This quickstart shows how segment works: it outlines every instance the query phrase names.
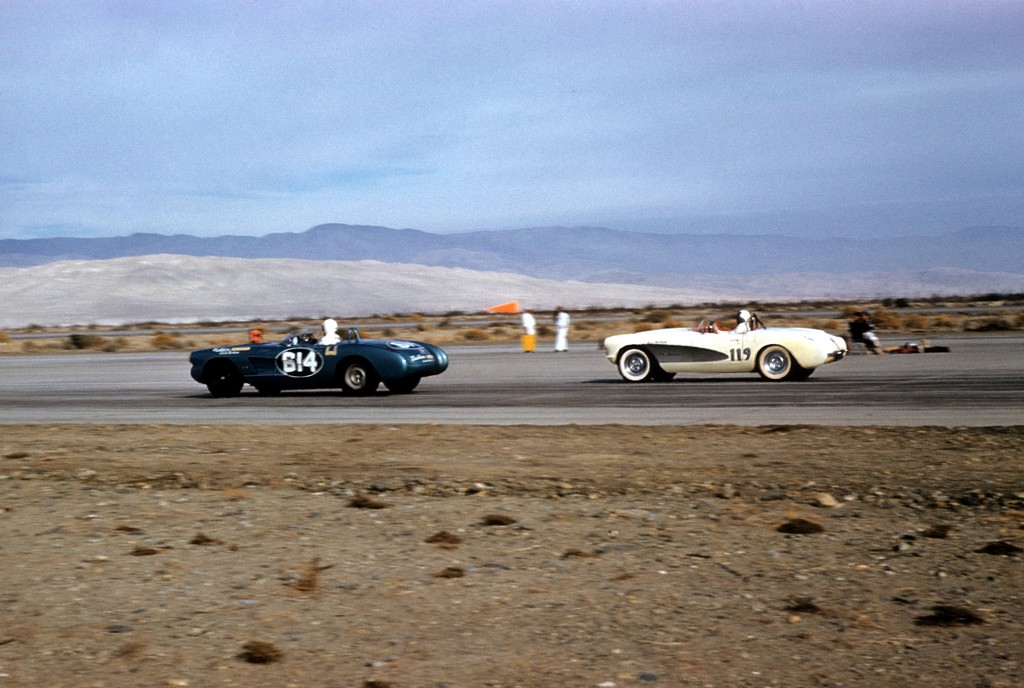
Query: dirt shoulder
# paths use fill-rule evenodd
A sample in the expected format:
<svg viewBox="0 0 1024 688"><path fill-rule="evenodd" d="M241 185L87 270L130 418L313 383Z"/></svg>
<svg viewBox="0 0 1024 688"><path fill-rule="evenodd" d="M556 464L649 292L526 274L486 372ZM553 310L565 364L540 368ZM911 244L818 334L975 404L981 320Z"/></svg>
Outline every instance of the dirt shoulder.
<svg viewBox="0 0 1024 688"><path fill-rule="evenodd" d="M190 426L61 425L4 427L0 436L0 576L1 581L0 686L50 685L510 686L1021 685L1024 680L1024 441L1024 427L988 428L505 426Z"/></svg>

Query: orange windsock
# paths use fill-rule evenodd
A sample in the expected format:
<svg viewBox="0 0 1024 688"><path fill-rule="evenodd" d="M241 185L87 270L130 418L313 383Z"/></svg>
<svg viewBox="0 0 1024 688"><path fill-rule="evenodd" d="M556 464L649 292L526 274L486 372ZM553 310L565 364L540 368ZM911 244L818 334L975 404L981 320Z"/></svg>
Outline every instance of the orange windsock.
<svg viewBox="0 0 1024 688"><path fill-rule="evenodd" d="M494 313L520 313L520 305L518 301L511 301L508 302L488 307L483 310Z"/></svg>

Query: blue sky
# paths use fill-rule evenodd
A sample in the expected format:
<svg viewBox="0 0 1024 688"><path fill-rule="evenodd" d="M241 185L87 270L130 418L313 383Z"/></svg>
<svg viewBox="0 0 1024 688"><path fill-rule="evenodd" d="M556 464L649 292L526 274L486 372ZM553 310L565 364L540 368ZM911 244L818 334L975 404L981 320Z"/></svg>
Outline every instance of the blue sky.
<svg viewBox="0 0 1024 688"><path fill-rule="evenodd" d="M0 0L0 237L115 236L138 231L206 235L300 231L325 222L410 227L439 232L538 226L595 225L636 230L844 236L911 235L983 225L1024 226L1024 0L814 1L475 0L259 1Z"/></svg>

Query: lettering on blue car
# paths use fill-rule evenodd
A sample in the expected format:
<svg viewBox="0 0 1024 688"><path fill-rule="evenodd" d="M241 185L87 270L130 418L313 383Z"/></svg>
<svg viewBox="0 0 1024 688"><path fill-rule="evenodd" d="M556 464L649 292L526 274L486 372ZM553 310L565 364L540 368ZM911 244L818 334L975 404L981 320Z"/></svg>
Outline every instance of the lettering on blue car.
<svg viewBox="0 0 1024 688"><path fill-rule="evenodd" d="M279 353L275 360L277 370L285 376L299 378L304 378L313 376L323 368L324 359L316 350L305 348L290 348Z"/></svg>

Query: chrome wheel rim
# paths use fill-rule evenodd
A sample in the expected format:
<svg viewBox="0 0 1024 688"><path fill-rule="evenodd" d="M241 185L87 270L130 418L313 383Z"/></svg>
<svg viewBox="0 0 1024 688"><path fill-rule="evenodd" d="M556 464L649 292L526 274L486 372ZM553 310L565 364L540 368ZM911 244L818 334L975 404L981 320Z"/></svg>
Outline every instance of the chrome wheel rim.
<svg viewBox="0 0 1024 688"><path fill-rule="evenodd" d="M639 381L644 379L650 372L651 363L647 354L641 351L634 350L626 353L620 362L620 371L626 379L633 381Z"/></svg>
<svg viewBox="0 0 1024 688"><path fill-rule="evenodd" d="M350 366L346 372L345 376L346 382L351 389L361 389L366 383L367 378L365 370L358 366Z"/></svg>
<svg viewBox="0 0 1024 688"><path fill-rule="evenodd" d="M773 375L778 375L784 373L789 366L788 357L782 353L776 351L768 354L765 359L764 364L765 368Z"/></svg>

